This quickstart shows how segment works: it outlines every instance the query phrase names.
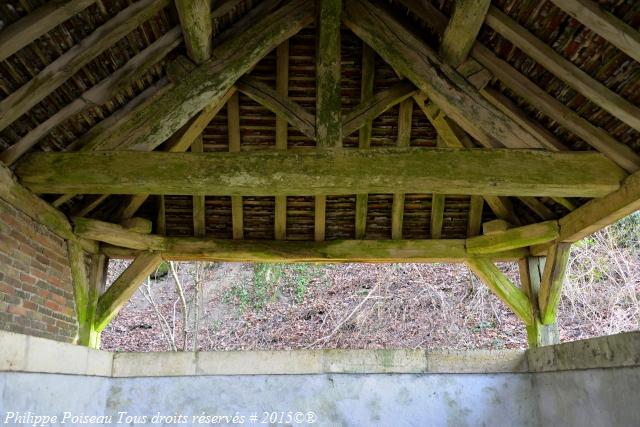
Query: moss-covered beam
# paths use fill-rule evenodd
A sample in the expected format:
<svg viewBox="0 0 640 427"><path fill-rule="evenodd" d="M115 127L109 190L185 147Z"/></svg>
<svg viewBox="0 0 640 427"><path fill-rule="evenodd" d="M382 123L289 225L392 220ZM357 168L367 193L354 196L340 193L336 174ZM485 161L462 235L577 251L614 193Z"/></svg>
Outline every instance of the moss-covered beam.
<svg viewBox="0 0 640 427"><path fill-rule="evenodd" d="M600 154L591 152L564 152L552 153L534 150L459 150L451 149L383 148L372 150L301 150L225 153L180 153L120 151L80 153L31 153L19 162L16 173L24 186L37 193L121 194L232 195L256 196L379 193L423 193L499 195L598 197L617 190L626 173Z"/></svg>
<svg viewBox="0 0 640 427"><path fill-rule="evenodd" d="M513 228L500 232L469 238L467 240L467 249L470 254L489 253L514 249L545 243L557 239L559 235L559 229L557 221L548 221L540 223Z"/></svg>
<svg viewBox="0 0 640 427"><path fill-rule="evenodd" d="M538 303L538 296L545 266L546 257L529 256L518 261L521 286L522 289L529 299L530 304L532 308L534 319L533 323L526 326L529 347L532 348L555 344L559 344L559 334L557 322L546 326L540 321L540 313Z"/></svg>
<svg viewBox="0 0 640 427"><path fill-rule="evenodd" d="M225 39L213 49L212 58L194 69L171 89L157 99L154 103L127 122L113 129L105 144L127 147L132 150L151 151L169 138L180 129L201 110L209 105L217 105L239 78L253 68L258 61L284 41L312 22L314 17L314 4L305 0L294 0L283 5L271 13L262 16L254 22L246 22L243 18L220 36L232 32L233 36Z"/></svg>
<svg viewBox="0 0 640 427"><path fill-rule="evenodd" d="M568 264L571 246L571 243L559 243L551 246L547 252L545 267L543 273L538 296L538 302L540 313L540 318L543 324L548 325L556 322L556 314L561 295L561 291Z"/></svg>
<svg viewBox="0 0 640 427"><path fill-rule="evenodd" d="M534 323L533 312L527 296L524 292L517 287L488 259L470 258L467 262L468 267L474 272L483 283L490 288L495 295L499 298L528 326Z"/></svg>
<svg viewBox="0 0 640 427"><path fill-rule="evenodd" d="M0 131L5 128L14 121L27 112L59 87L71 76L123 37L169 4L170 0L141 0L124 9L77 44L49 64L33 78L14 92L0 101Z"/></svg>
<svg viewBox="0 0 640 427"><path fill-rule="evenodd" d="M211 4L210 0L175 0L175 4L179 17L189 58L193 60L196 64L201 64L210 58L212 50L212 31Z"/></svg>
<svg viewBox="0 0 640 427"><path fill-rule="evenodd" d="M438 54L396 20L382 6L359 0L347 0L343 15L343 20L347 26L377 52L381 57L432 99L451 118L475 138L490 143L500 144L506 141L524 141L529 147L539 143L533 136L514 122L479 95L479 91L452 68L442 63Z"/></svg>
<svg viewBox="0 0 640 427"><path fill-rule="evenodd" d="M162 261L160 254L152 252L143 252L138 254L130 265L98 299L96 315L94 325L96 331L101 332L119 311L130 299L143 281L155 270Z"/></svg>
<svg viewBox="0 0 640 427"><path fill-rule="evenodd" d="M341 116L341 52L340 31L342 8L342 0L320 0L308 3L317 3L317 18L316 22L317 32L316 81L316 124L317 146L321 148L341 147L343 134L341 126L342 121Z"/></svg>
<svg viewBox="0 0 640 427"><path fill-rule="evenodd" d="M474 43L486 16L491 0L455 0L453 13L444 33L440 49L441 56L446 63L454 67L458 67L467 57Z"/></svg>

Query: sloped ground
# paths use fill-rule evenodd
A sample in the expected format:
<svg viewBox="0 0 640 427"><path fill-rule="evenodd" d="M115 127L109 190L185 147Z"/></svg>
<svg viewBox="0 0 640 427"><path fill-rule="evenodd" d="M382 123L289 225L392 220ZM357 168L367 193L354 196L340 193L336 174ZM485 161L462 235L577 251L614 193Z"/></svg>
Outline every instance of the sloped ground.
<svg viewBox="0 0 640 427"><path fill-rule="evenodd" d="M493 349L526 347L525 327L499 300L462 265L372 264L316 265L302 264L284 265L212 263L175 263L185 297L183 305L171 273L157 280L149 280L102 334L102 349L122 351L162 351L183 349L185 341L183 307L187 307L186 349L235 350L317 348L410 348ZM565 341L640 329L640 214L634 220L601 232L574 246L559 312L561 340ZM517 264L501 264L502 268L514 282L518 282ZM112 262L111 279L127 265L126 261Z"/></svg>

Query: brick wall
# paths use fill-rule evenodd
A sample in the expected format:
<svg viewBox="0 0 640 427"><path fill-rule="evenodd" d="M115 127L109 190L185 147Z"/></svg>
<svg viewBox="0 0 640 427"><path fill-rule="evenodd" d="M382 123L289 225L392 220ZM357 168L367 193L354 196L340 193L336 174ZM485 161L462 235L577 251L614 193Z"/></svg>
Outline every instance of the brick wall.
<svg viewBox="0 0 640 427"><path fill-rule="evenodd" d="M68 264L66 245L65 241L4 201L0 199L0 329L31 335L40 336L67 342L73 341L77 330L71 274Z"/></svg>

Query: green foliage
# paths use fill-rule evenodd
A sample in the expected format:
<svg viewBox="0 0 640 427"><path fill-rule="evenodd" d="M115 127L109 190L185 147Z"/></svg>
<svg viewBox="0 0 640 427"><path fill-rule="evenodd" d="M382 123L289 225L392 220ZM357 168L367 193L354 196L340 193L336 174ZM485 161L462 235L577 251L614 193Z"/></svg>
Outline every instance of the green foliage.
<svg viewBox="0 0 640 427"><path fill-rule="evenodd" d="M311 264L291 264L259 263L253 265L253 273L250 279L234 285L226 292L224 299L225 303L236 305L241 313L248 309L255 311L263 310L269 304L280 298L290 298L297 304L302 303L307 295L311 281L323 270Z"/></svg>
<svg viewBox="0 0 640 427"><path fill-rule="evenodd" d="M169 266L168 262L164 261L158 266L158 267L155 272L154 271L151 275L152 280L157 280L163 277L167 276L167 275L169 271Z"/></svg>
<svg viewBox="0 0 640 427"><path fill-rule="evenodd" d="M608 230L617 246L619 247L637 250L640 246L640 211L638 211L626 217L611 225Z"/></svg>

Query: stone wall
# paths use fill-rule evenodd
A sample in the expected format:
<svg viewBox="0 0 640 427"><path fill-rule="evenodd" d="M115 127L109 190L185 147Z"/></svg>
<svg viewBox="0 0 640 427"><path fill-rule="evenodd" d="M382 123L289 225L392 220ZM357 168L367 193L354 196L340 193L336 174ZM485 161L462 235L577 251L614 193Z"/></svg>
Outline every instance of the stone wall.
<svg viewBox="0 0 640 427"><path fill-rule="evenodd" d="M72 283L65 241L4 201L0 199L0 329L67 342L73 341L77 330Z"/></svg>

